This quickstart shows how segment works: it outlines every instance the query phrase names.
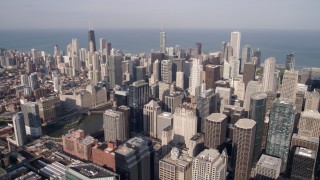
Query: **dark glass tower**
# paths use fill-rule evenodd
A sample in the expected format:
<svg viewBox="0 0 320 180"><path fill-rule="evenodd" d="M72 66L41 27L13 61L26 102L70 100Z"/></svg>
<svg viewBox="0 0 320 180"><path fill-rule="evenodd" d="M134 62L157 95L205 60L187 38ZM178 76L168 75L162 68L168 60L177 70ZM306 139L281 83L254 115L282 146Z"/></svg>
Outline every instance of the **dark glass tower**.
<svg viewBox="0 0 320 180"><path fill-rule="evenodd" d="M88 32L88 50L93 53L94 51L95 53L96 49L95 34L94 31L92 27L91 26Z"/></svg>

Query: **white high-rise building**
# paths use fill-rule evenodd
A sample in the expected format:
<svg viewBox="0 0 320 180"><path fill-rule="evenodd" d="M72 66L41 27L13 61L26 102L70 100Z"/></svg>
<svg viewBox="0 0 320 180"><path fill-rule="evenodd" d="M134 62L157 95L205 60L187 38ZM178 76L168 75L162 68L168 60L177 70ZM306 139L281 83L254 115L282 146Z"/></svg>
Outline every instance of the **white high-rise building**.
<svg viewBox="0 0 320 180"><path fill-rule="evenodd" d="M72 38L71 47L71 55L79 55L79 49L80 51L79 44L77 38Z"/></svg>
<svg viewBox="0 0 320 180"><path fill-rule="evenodd" d="M201 83L201 73L203 70L203 66L201 60L201 59L196 58L198 59L193 59L192 65L191 72L189 80L189 91L190 95L195 96L197 95L197 92L196 92L199 87ZM198 93L200 93L199 91Z"/></svg>
<svg viewBox="0 0 320 180"><path fill-rule="evenodd" d="M190 144L190 140L197 132L197 122L196 109L195 109L191 107L184 106L180 107L177 107L173 115L173 124L174 136L173 138L176 142L181 143L185 143L187 148L189 148Z"/></svg>
<svg viewBox="0 0 320 180"><path fill-rule="evenodd" d="M13 125L14 127L15 137L16 145L19 146L23 146L26 142L26 132L24 120L23 114L22 112L18 112L18 113L12 116Z"/></svg>
<svg viewBox="0 0 320 180"><path fill-rule="evenodd" d="M214 149L206 149L200 153L193 161L192 166L192 180L199 180L197 179L206 180L221 180L226 179L227 167L227 158L224 154L220 154L218 150Z"/></svg>
<svg viewBox="0 0 320 180"><path fill-rule="evenodd" d="M54 92L59 92L59 88L60 90L59 86L60 84L59 77L57 76L53 78L53 80Z"/></svg>
<svg viewBox="0 0 320 180"><path fill-rule="evenodd" d="M111 110L112 109L107 109L103 115L103 123L104 135L105 141L107 141L118 142L118 141L122 142L126 140L128 136L128 132L126 132L125 125L125 118L123 112Z"/></svg>
<svg viewBox="0 0 320 180"><path fill-rule="evenodd" d="M183 89L184 89L184 72L181 72L179 70L176 74L176 87Z"/></svg>
<svg viewBox="0 0 320 180"><path fill-rule="evenodd" d="M230 73L230 78L234 78L238 76L239 76L240 61L239 60L236 56L231 56L229 60L231 72Z"/></svg>
<svg viewBox="0 0 320 180"><path fill-rule="evenodd" d="M275 82L274 78L276 63L276 59L274 57L270 57L266 59L264 63L264 69L262 82L263 90L264 92L271 91L275 91Z"/></svg>
<svg viewBox="0 0 320 180"><path fill-rule="evenodd" d="M144 105L143 112L143 123L144 129L143 127L144 132L148 133L149 135L153 137L157 137L157 117L161 112L161 108L158 103L153 100L151 100L148 104Z"/></svg>
<svg viewBox="0 0 320 180"><path fill-rule="evenodd" d="M29 76L27 74L23 74L22 76L21 74L21 85L28 86L29 86Z"/></svg>
<svg viewBox="0 0 320 180"><path fill-rule="evenodd" d="M167 83L172 83L172 61L170 60L165 60L161 61L161 78L162 82Z"/></svg>
<svg viewBox="0 0 320 180"><path fill-rule="evenodd" d="M289 71L286 70L284 73L282 82L281 91L280 91L282 99L283 98L287 98L295 100L296 98L297 87L298 79L298 72L296 71L291 70Z"/></svg>
<svg viewBox="0 0 320 180"><path fill-rule="evenodd" d="M226 60L224 60L223 65L223 79L230 79L231 70L231 66L229 62Z"/></svg>
<svg viewBox="0 0 320 180"><path fill-rule="evenodd" d="M239 62L240 56L240 47L241 37L241 33L237 31L233 32L231 32L231 39L230 44L233 50L233 56L235 56L236 60L238 60Z"/></svg>
<svg viewBox="0 0 320 180"><path fill-rule="evenodd" d="M161 53L165 53L166 51L166 33L161 27L160 36L160 49Z"/></svg>

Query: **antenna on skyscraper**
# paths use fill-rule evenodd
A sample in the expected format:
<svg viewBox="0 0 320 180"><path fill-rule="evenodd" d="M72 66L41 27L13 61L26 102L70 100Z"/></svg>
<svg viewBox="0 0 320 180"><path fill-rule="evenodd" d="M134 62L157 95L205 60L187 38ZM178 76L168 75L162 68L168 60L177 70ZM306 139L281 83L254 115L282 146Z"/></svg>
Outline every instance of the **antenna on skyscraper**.
<svg viewBox="0 0 320 180"><path fill-rule="evenodd" d="M93 30L92 22L93 21L89 20L89 30Z"/></svg>

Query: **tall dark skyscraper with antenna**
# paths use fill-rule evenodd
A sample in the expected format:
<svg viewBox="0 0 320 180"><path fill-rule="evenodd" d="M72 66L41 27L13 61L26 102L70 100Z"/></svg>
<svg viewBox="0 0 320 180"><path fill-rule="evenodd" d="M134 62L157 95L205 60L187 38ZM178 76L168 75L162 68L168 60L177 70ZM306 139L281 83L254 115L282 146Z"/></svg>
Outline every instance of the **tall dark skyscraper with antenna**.
<svg viewBox="0 0 320 180"><path fill-rule="evenodd" d="M94 52L96 51L96 48L95 35L91 22L89 22L89 26L88 37L88 47L89 51L93 53Z"/></svg>

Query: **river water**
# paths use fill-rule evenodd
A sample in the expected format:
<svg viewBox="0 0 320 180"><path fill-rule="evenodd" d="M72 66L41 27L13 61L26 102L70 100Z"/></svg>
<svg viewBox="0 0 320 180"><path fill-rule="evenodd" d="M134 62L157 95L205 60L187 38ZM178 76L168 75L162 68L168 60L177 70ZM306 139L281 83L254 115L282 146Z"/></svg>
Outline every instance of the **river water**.
<svg viewBox="0 0 320 180"><path fill-rule="evenodd" d="M84 130L86 136L87 135L91 135L96 132L103 128L103 115L102 113L96 114L97 113L93 113L89 115L84 114L85 117L77 123L71 124L65 126L61 125L60 126L55 124L49 126L43 127L43 134L46 135L53 137L60 137L65 134L71 129L75 129L76 130L80 129ZM111 105L107 105L107 106L96 109L94 110L99 111L104 111L111 108ZM79 116L74 116L75 121L80 115L79 113ZM103 140L103 137L99 137L99 139L102 138Z"/></svg>

